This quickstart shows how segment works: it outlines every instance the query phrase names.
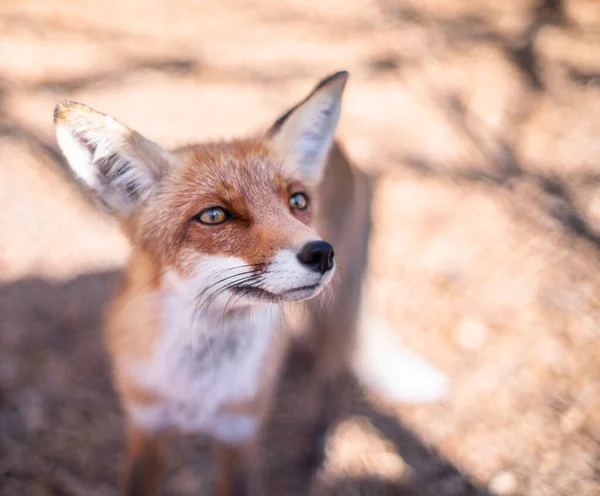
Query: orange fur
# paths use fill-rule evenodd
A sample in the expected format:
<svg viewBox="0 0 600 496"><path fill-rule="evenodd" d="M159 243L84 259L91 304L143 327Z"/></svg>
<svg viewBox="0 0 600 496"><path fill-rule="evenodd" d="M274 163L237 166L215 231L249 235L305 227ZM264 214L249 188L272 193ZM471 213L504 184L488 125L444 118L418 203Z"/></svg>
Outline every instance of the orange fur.
<svg viewBox="0 0 600 496"><path fill-rule="evenodd" d="M283 175L280 171L278 158L270 154L265 144L258 140L243 140L231 142L192 146L179 150L175 153L185 166L166 177L165 191L139 220L138 235L144 239L146 246L156 254L163 265L173 265L185 273L190 262L184 254L200 251L204 253L239 257L250 263L268 262L275 250L285 246L296 246L304 237L311 238L311 231L303 225L311 222L313 206L307 211L291 213L287 205L287 198L296 190L312 193L309 187L301 183L295 178ZM190 224L188 220L204 208L215 204L222 205L236 216L236 220L219 230L199 224Z"/></svg>
<svg viewBox="0 0 600 496"><path fill-rule="evenodd" d="M127 431L127 443L125 455L125 468L122 492L127 496L153 496L157 494L163 462L163 440L149 435L133 424L129 424Z"/></svg>
<svg viewBox="0 0 600 496"><path fill-rule="evenodd" d="M250 311L264 302L312 298L331 280L333 269L331 246L321 241L312 226L318 215L319 185L337 121L346 74L341 72L321 82L307 98L276 122L269 132L257 138L194 145L167 152L112 118L76 103L61 103L54 114L59 143L74 171L89 186L108 209L116 213L134 248L124 275L122 285L107 314L106 341L112 358L114 381L128 417L128 444L126 456L126 495L154 494L159 476L162 437L166 430L177 427L205 432L214 437L219 470L217 485L221 496L233 494L236 476L249 471L243 467L256 460L256 431L268 410L287 340L271 336L280 323L271 322L268 312ZM216 279L245 278L240 287L226 286L231 291L212 313L196 302ZM215 206L227 212L227 221L216 226L198 222L198 214ZM330 264L314 265L316 259L300 257L303 248L318 244L320 257L329 257ZM308 208L300 210L288 203L291 196L302 192L308 199ZM225 268L212 272L213 266Z"/></svg>

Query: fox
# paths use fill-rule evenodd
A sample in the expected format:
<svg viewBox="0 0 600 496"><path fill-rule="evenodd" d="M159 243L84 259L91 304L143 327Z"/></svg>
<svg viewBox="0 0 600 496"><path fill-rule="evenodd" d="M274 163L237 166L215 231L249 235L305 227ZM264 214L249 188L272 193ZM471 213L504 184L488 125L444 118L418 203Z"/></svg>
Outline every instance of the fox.
<svg viewBox="0 0 600 496"><path fill-rule="evenodd" d="M343 369L347 354L338 344L355 324L367 251L369 181L351 164L335 138L348 71L339 71L320 81L305 98L288 110L266 130L248 137L191 144L168 151L114 118L80 103L64 101L55 106L54 119L57 143L74 175L106 211L113 215L130 242L131 252L118 290L106 310L105 343L111 360L113 381L125 415L125 449L121 493L126 496L152 496L159 493L166 439L173 433L206 435L210 438L215 458L215 488L217 495L264 494L258 471L258 435L272 406L275 388L289 348L290 334L281 305L307 301L308 309L303 321L314 336L325 383L330 383ZM319 233L326 233L340 242L340 255L334 243ZM326 288L333 288L333 301L325 299ZM347 288L344 298L335 296L342 286ZM344 278L333 278L341 264ZM354 211L352 222L344 217Z"/></svg>

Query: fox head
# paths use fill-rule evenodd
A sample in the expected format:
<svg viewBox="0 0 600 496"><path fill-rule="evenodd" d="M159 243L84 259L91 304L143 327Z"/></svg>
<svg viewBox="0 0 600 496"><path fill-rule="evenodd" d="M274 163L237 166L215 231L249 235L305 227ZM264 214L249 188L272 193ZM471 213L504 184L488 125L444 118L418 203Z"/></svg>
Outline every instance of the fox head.
<svg viewBox="0 0 600 496"><path fill-rule="evenodd" d="M320 82L307 97L278 119L268 131L254 138L196 144L168 152L111 117L78 103L64 101L56 106L54 118L58 143L75 175L89 188L106 208L117 216L134 245L148 252L163 274L167 274L173 284L188 288L193 296L205 295L209 299L239 295L240 301L291 301L314 297L331 280L335 267L333 247L318 236L311 226L318 208L316 190L323 176L328 153L331 148L340 113L342 93L347 79L347 72L339 72Z"/></svg>

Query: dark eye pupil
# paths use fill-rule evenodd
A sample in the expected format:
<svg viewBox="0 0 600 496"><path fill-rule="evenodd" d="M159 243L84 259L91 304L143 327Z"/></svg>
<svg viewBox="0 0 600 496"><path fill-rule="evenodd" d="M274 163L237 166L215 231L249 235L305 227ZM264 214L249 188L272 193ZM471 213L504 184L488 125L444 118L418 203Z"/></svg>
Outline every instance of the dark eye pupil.
<svg viewBox="0 0 600 496"><path fill-rule="evenodd" d="M227 213L221 208L215 207L213 208L209 208L200 213L196 218L198 220L202 223L207 224L219 224L227 220Z"/></svg>
<svg viewBox="0 0 600 496"><path fill-rule="evenodd" d="M289 202L291 207L297 209L301 210L306 209L308 205L308 201L307 197L303 194L302 193L298 193L291 196Z"/></svg>

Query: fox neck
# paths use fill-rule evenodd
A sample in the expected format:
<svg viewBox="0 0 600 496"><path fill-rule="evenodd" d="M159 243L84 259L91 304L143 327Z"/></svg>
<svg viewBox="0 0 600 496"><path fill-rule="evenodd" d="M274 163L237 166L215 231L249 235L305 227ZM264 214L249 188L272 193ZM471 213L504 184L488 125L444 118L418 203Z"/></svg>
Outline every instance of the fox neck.
<svg viewBox="0 0 600 496"><path fill-rule="evenodd" d="M222 295L204 308L198 301L192 288L171 274L166 274L165 281L170 280L171 284L164 282L161 301L162 320L161 340L168 350L186 348L191 352L195 363L214 366L217 362L227 356L240 360L254 353L264 354L273 337L279 315L278 305L270 304L253 305L246 303L231 303L238 297Z"/></svg>

